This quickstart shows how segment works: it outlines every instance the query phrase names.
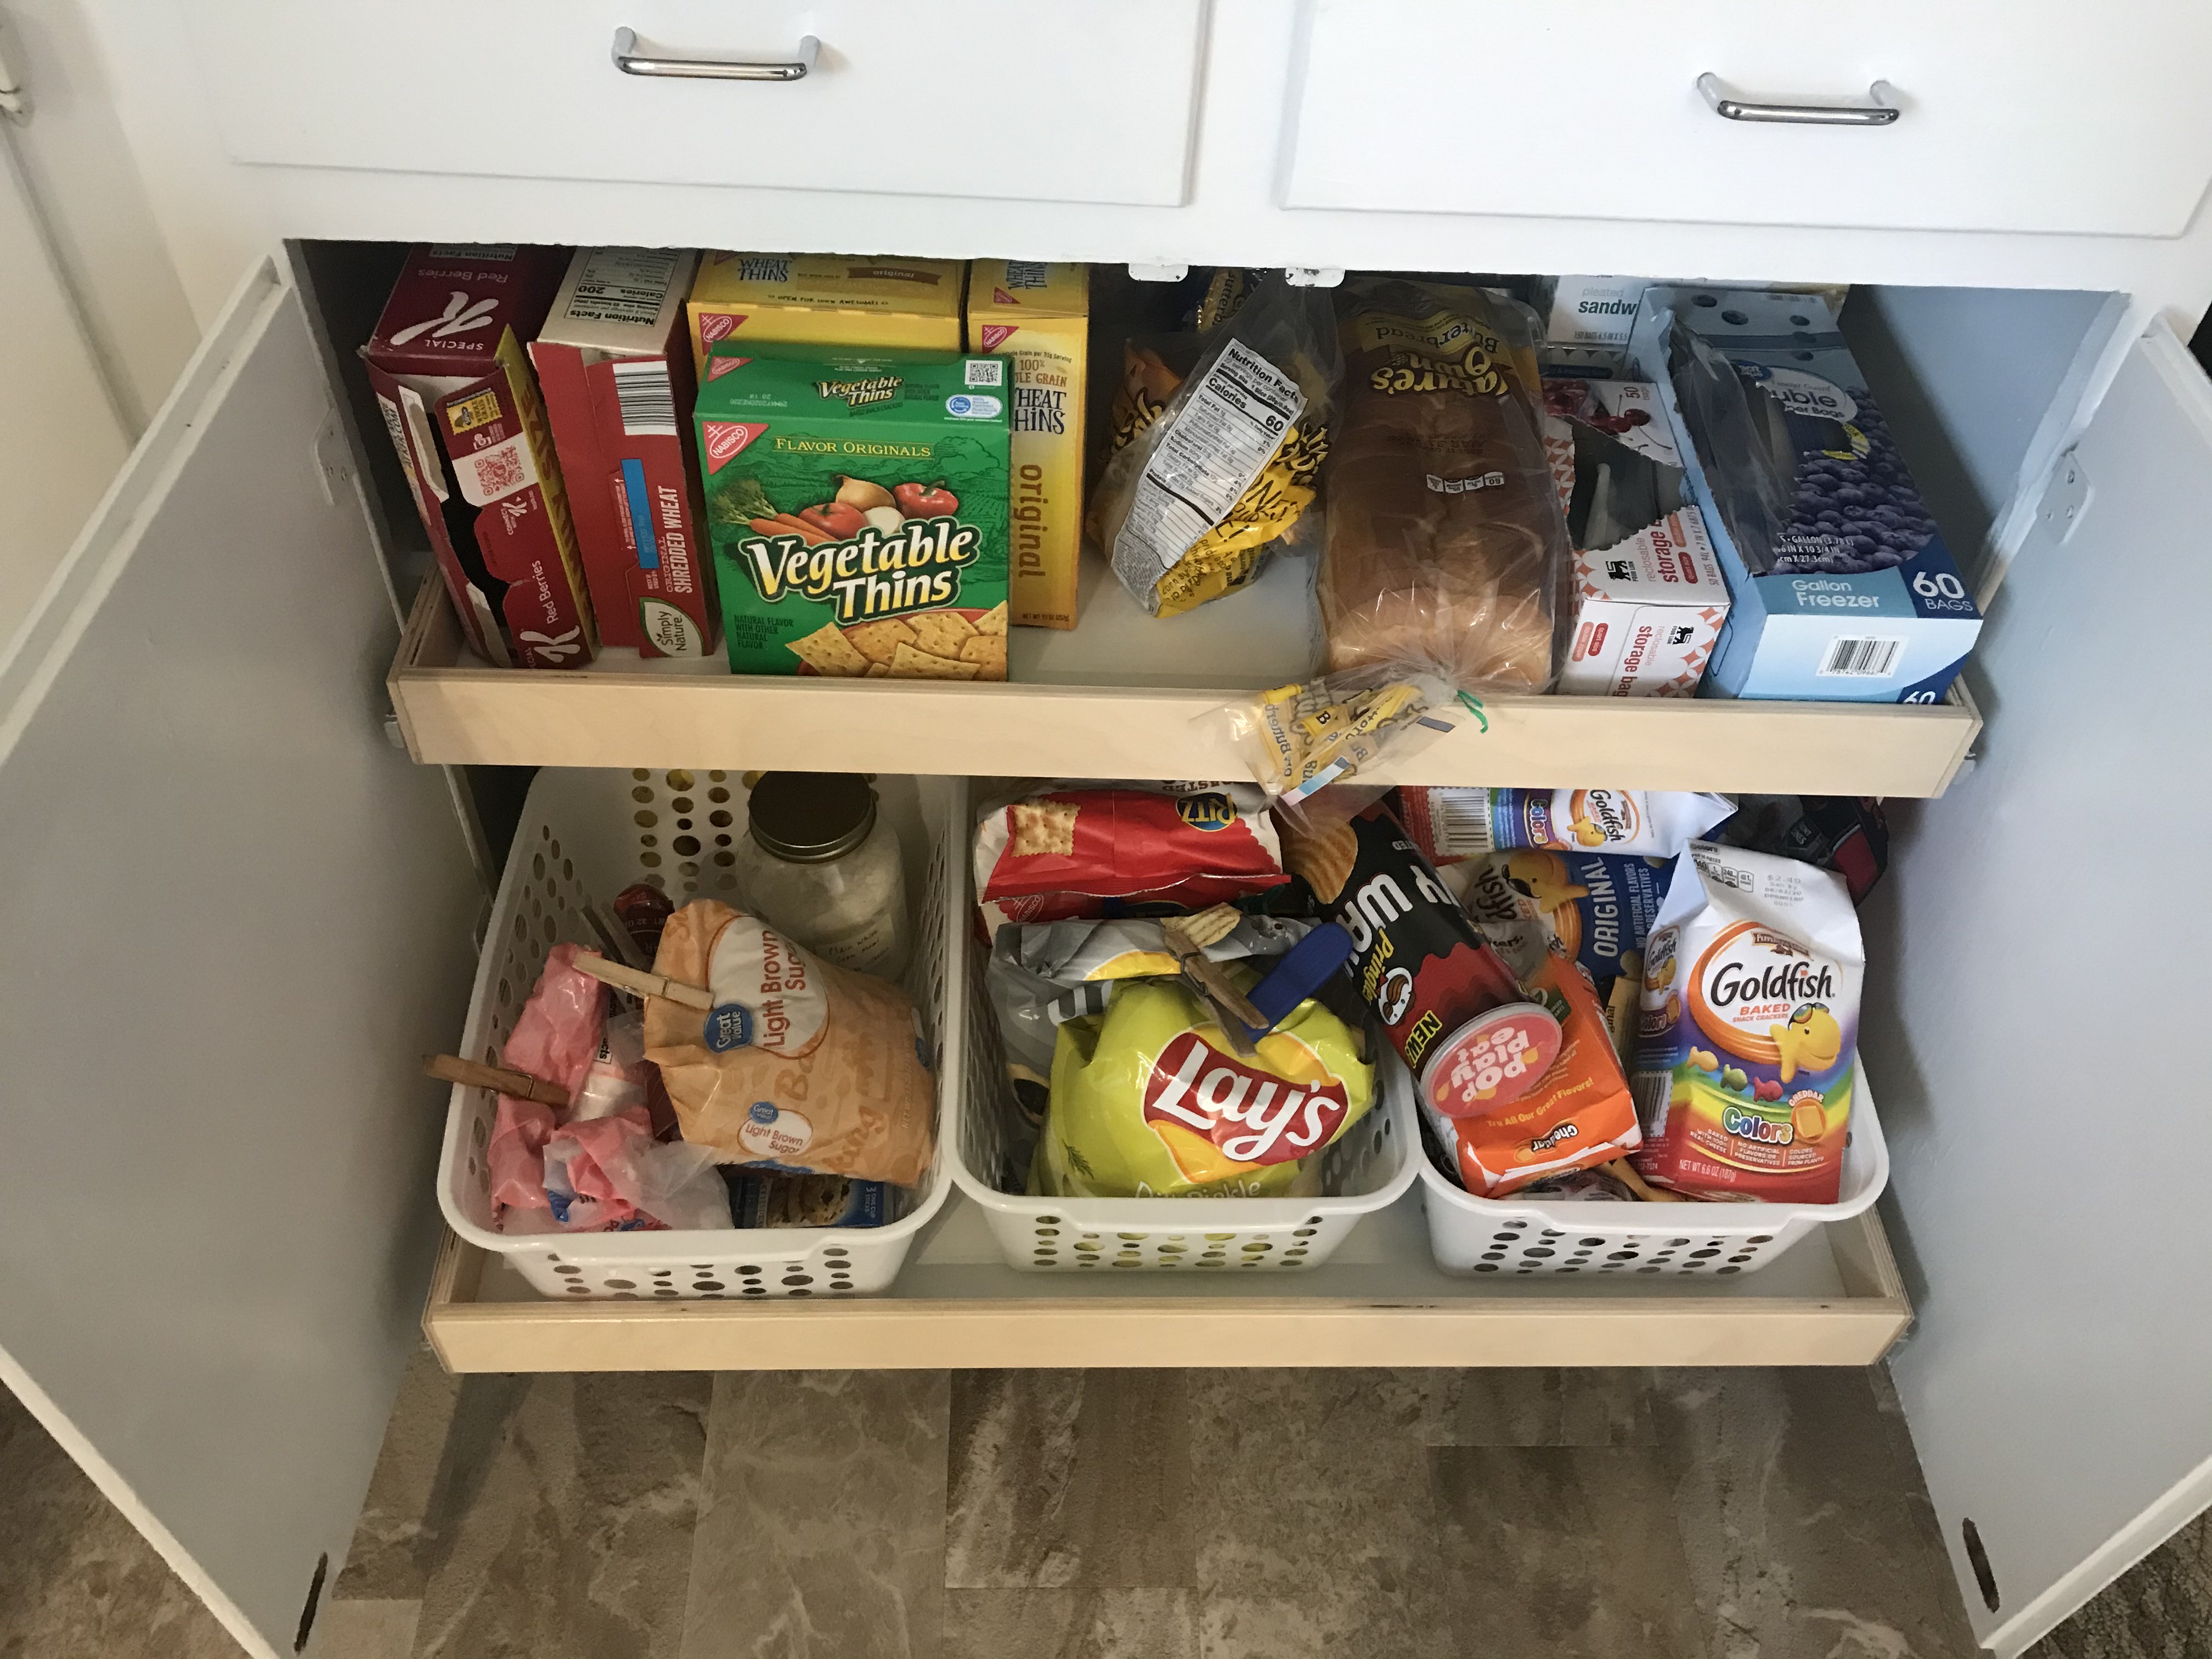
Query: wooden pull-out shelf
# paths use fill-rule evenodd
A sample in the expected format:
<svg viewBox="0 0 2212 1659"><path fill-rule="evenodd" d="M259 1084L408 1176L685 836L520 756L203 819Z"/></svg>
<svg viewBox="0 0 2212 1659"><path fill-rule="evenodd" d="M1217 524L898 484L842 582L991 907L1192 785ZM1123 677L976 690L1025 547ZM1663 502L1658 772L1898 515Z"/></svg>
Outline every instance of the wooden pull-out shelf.
<svg viewBox="0 0 2212 1659"><path fill-rule="evenodd" d="M1212 714L1233 692L1297 678L1309 658L1310 617L1295 562L1231 605L1212 605L1164 623L1143 617L1091 559L1083 625L1071 633L1014 630L1012 684L731 677L719 665L646 664L623 653L577 672L490 669L469 654L441 589L428 584L416 601L387 684L410 753L420 763L605 767L840 769L952 775L1242 776L1248 768ZM1981 725L1962 689L1936 706L1545 696L1489 699L1484 714L1376 775L1403 783L1680 789L1903 797L1938 795L1948 786Z"/></svg>
<svg viewBox="0 0 2212 1659"><path fill-rule="evenodd" d="M957 1368L1344 1366L1866 1365L1878 1359L1909 1326L1912 1311L1875 1212L1816 1231L1760 1273L1730 1279L1665 1276L1459 1279L1431 1265L1418 1189L1360 1225L1331 1262L1310 1273L1249 1272L1226 1286L1218 1275L1152 1271L1094 1274L1021 1273L1003 1266L978 1210L956 1195L888 1295L870 1299L545 1301L492 1255L447 1237L424 1323L440 1358L452 1371Z"/></svg>

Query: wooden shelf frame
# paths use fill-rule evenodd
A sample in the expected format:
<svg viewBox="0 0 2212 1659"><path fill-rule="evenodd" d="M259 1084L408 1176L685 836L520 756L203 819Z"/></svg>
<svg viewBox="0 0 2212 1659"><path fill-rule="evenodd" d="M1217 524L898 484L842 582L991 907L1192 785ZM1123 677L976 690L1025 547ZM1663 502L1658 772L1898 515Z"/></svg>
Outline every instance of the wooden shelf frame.
<svg viewBox="0 0 2212 1659"><path fill-rule="evenodd" d="M951 775L1239 776L1247 769L1221 726L1204 719L1232 695L1218 690L760 678L648 670L525 671L483 667L469 654L443 591L433 581L418 596L386 684L410 754L422 763L609 767L841 769ZM1474 721L1376 775L1377 781L1553 787L1578 786L1905 797L1941 795L1968 755L1982 720L1962 686L1936 706L1710 700L1500 697L1486 702L1487 730Z"/></svg>

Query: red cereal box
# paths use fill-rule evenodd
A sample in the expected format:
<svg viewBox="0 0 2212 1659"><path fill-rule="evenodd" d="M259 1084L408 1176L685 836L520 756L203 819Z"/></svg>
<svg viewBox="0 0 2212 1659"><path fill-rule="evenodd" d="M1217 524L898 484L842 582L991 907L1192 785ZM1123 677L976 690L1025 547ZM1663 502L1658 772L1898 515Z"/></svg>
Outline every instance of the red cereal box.
<svg viewBox="0 0 2212 1659"><path fill-rule="evenodd" d="M574 668L588 662L599 648L562 479L524 343L538 331L568 259L564 250L498 246L420 245L413 248L362 357L426 531L471 646L502 667Z"/></svg>
<svg viewBox="0 0 2212 1659"><path fill-rule="evenodd" d="M673 249L604 247L578 250L530 354L539 380L574 522L578 546L603 642L657 657L704 659L713 649L716 615L712 559L705 550L696 457L688 435L696 382L685 340L685 305L697 254Z"/></svg>

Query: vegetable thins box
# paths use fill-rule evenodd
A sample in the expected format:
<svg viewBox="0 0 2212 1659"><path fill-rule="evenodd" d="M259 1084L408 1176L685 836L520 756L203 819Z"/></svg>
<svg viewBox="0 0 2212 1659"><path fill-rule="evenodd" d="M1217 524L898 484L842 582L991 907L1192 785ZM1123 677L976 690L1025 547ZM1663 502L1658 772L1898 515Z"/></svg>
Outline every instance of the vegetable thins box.
<svg viewBox="0 0 2212 1659"><path fill-rule="evenodd" d="M962 349L963 296L966 267L957 261L849 256L708 252L702 255L688 306L695 368L702 373L709 350L721 342L812 343L841 349L907 348L957 352Z"/></svg>
<svg viewBox="0 0 2212 1659"><path fill-rule="evenodd" d="M688 430L695 382L684 343L684 307L697 255L688 251L604 246L577 251L547 319L530 349L568 490L580 553L603 641L654 657L702 658L710 653L717 622L709 556L701 539L698 479Z"/></svg>
<svg viewBox="0 0 2212 1659"><path fill-rule="evenodd" d="M1707 696L1917 703L1937 702L1962 667L1981 627L1981 616L1826 304L1803 292L1652 286L1645 289L1630 342L1630 374L1656 382L1697 505L1717 554L1733 599L1705 681Z"/></svg>
<svg viewBox="0 0 2212 1659"><path fill-rule="evenodd" d="M724 343L708 360L696 410L696 429L732 670L743 674L994 680L1006 678L1009 428L1007 361L1000 357L892 351L832 353L795 347L740 349Z"/></svg>

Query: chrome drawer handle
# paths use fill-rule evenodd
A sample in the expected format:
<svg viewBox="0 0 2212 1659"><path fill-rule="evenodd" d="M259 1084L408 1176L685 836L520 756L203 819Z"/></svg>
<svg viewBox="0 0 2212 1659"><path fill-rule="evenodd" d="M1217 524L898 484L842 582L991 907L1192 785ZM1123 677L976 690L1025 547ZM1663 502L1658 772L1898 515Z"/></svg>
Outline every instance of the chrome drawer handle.
<svg viewBox="0 0 2212 1659"><path fill-rule="evenodd" d="M633 29L624 26L617 29L612 46L613 65L624 74L646 77L696 78L794 82L805 77L816 68L820 43L812 34L800 40L795 60L784 62L702 59L649 57L636 53L637 38Z"/></svg>
<svg viewBox="0 0 2212 1659"><path fill-rule="evenodd" d="M1729 97L1717 75L1708 72L1700 76L1695 84L1712 109L1726 119L1747 122L1863 126L1886 126L1898 121L1903 111L1893 102L1894 89L1887 82L1877 80L1869 88L1868 105L1814 105L1755 102Z"/></svg>

